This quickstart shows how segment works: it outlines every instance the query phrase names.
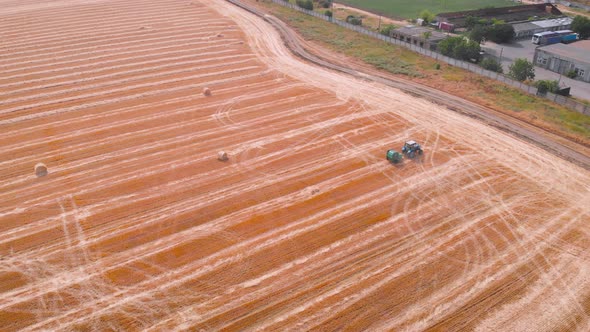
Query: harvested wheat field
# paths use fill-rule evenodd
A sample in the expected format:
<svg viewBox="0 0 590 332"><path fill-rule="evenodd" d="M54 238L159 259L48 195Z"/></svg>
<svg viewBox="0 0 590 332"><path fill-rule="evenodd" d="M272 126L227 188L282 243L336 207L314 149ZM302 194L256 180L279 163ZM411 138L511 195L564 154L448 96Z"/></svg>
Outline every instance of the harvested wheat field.
<svg viewBox="0 0 590 332"><path fill-rule="evenodd" d="M291 55L274 29L263 20L223 0L93 0L3 0L0 12L0 203L0 331L65 330L206 330L298 331L369 330L586 331L590 329L590 173L539 148L455 112L382 85L359 80L306 63ZM418 140L425 149L425 157L395 166L385 160L385 150L400 147L408 139Z"/></svg>

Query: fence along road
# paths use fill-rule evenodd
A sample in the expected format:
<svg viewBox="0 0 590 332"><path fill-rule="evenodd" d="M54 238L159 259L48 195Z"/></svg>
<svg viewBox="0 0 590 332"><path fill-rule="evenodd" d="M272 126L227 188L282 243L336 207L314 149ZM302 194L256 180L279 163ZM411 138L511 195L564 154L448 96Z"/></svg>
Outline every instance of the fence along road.
<svg viewBox="0 0 590 332"><path fill-rule="evenodd" d="M421 54L449 64L504 83L530 94L537 95L537 89L537 88L512 79L502 74L487 70L477 65L445 56L439 53L428 50L419 46L386 36L359 26L353 25L343 21L312 11L302 8L282 0L271 0L272 2L301 12L318 18L372 37L388 43L400 46ZM563 96L548 93L545 95L538 95L539 97L543 97L563 106L569 109L586 115L590 115L590 105L584 104ZM240 1L227 0L233 3Z"/></svg>
<svg viewBox="0 0 590 332"><path fill-rule="evenodd" d="M262 18L273 26L281 35L287 46L296 56L320 66L344 73L359 79L380 83L403 91L413 95L423 97L435 103L447 106L449 109L483 121L487 124L526 140L564 159L590 170L590 156L579 152L587 150L578 144L564 139L518 119L494 112L482 106L453 95L430 88L408 80L358 72L358 71L342 65L327 61L307 52L298 41L293 32L280 20L255 9L237 0L225 0Z"/></svg>

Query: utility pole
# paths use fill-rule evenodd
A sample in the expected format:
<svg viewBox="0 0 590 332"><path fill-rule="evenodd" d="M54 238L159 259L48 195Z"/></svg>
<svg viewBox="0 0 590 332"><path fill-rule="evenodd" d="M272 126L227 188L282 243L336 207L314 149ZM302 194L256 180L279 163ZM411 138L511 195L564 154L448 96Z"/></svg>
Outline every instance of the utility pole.
<svg viewBox="0 0 590 332"><path fill-rule="evenodd" d="M378 32L380 32L381 20L381 15L379 15L378 30L377 28Z"/></svg>

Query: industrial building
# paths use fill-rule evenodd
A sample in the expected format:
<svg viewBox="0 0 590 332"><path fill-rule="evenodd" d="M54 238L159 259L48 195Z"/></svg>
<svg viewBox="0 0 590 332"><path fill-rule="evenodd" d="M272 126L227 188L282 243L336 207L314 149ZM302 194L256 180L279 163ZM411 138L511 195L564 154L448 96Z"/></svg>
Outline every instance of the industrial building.
<svg viewBox="0 0 590 332"><path fill-rule="evenodd" d="M447 37L445 34L425 27L419 27L410 25L404 27L392 30L390 34L390 37L416 45L420 47L425 48L432 50L436 50L437 45L439 42Z"/></svg>
<svg viewBox="0 0 590 332"><path fill-rule="evenodd" d="M586 82L590 82L590 40L582 40L569 44L562 44L560 43L536 48L533 60L534 64L538 66L564 75L572 71L576 73L578 79Z"/></svg>
<svg viewBox="0 0 590 332"><path fill-rule="evenodd" d="M572 24L573 18L569 17L561 17L563 18L558 18L535 21L520 22L516 23L511 23L515 31L515 39L529 39L536 33L551 31L566 30L570 29Z"/></svg>

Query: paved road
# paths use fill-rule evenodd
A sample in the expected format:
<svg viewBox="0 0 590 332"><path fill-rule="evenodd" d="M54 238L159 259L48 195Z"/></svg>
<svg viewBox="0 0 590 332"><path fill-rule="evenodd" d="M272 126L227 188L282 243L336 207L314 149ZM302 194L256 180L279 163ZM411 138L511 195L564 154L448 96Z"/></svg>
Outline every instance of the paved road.
<svg viewBox="0 0 590 332"><path fill-rule="evenodd" d="M498 56L502 55L502 63L505 73L508 72L509 66L513 63L516 58L525 58L532 62L536 45L532 44L529 38L524 40L516 41L510 44L503 44L499 45L489 41L485 42L482 47L486 52L492 55ZM559 80L562 87L571 87L570 93L575 97L583 99L590 100L590 83L574 80L554 72L535 66L535 79L554 80Z"/></svg>

